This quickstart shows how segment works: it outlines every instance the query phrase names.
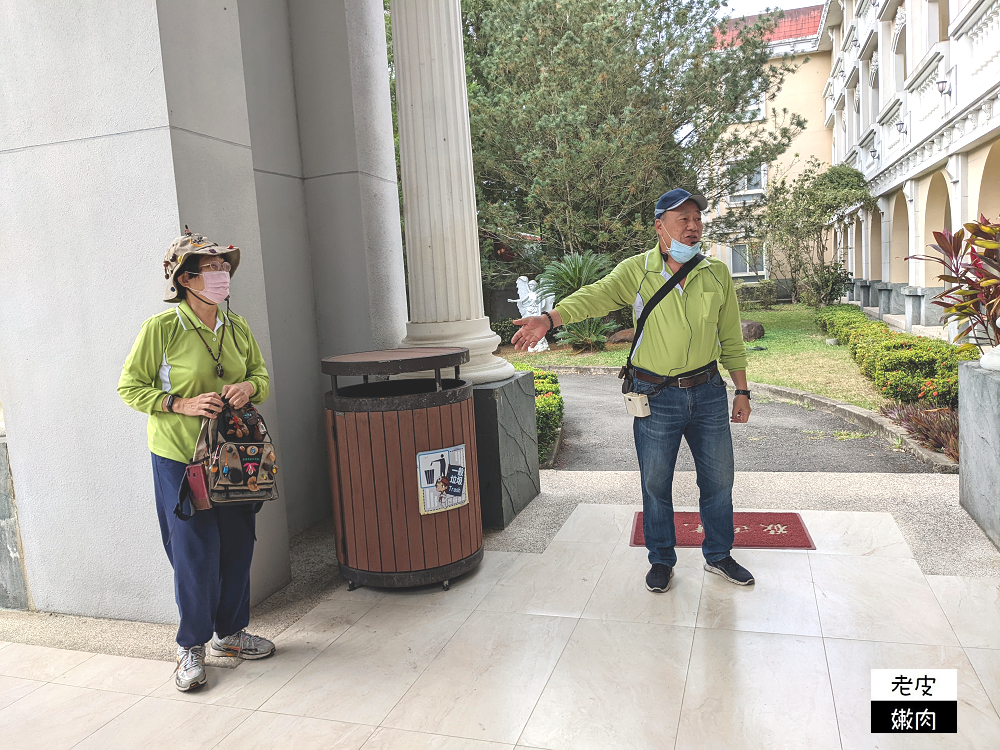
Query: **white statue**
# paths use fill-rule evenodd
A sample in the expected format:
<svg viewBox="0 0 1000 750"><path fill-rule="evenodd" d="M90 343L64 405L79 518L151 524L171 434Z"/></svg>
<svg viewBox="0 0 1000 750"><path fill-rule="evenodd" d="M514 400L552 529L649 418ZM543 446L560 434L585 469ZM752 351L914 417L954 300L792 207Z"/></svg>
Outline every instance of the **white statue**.
<svg viewBox="0 0 1000 750"><path fill-rule="evenodd" d="M537 291L538 282L534 280L529 281L526 276L520 276L516 283L519 295L519 299L509 299L508 302L516 302L520 313L522 317L538 316L546 312L551 312L554 307L554 295L550 294L544 297ZM547 339L543 337L535 346L528 348L528 352L536 353L549 350Z"/></svg>

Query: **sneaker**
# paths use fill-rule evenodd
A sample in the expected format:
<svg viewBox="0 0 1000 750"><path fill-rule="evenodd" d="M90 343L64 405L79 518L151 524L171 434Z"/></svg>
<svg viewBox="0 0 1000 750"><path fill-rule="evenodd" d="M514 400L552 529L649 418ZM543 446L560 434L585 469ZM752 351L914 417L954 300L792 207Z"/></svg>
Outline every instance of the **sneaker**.
<svg viewBox="0 0 1000 750"><path fill-rule="evenodd" d="M205 657L205 645L188 648L178 647L177 656L177 666L175 676L175 684L178 690L184 692L200 687L206 683L207 679L204 665Z"/></svg>
<svg viewBox="0 0 1000 750"><path fill-rule="evenodd" d="M244 629L232 635L222 638L214 634L209 647L209 654L216 657L238 657L249 660L267 658L275 652L275 645L270 641L261 637L250 634Z"/></svg>
<svg viewBox="0 0 1000 750"><path fill-rule="evenodd" d="M721 576L732 583L739 585L748 585L754 583L754 579L750 572L737 563L730 555L722 560L715 562L706 562L703 568L707 571Z"/></svg>
<svg viewBox="0 0 1000 750"><path fill-rule="evenodd" d="M645 583L647 590L657 593L662 593L667 591L673 574L673 568L665 564L653 563L650 569L646 576Z"/></svg>

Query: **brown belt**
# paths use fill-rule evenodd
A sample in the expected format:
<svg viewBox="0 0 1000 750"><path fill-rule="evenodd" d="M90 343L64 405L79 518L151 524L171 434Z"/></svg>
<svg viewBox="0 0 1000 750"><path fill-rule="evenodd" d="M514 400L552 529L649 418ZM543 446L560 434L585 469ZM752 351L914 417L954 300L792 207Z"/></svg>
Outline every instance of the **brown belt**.
<svg viewBox="0 0 1000 750"><path fill-rule="evenodd" d="M690 388L701 385L709 381L718 371L717 363L712 363L708 368L698 373L685 376L665 377L648 374L637 370L634 371L634 377L640 380L658 385L669 387Z"/></svg>

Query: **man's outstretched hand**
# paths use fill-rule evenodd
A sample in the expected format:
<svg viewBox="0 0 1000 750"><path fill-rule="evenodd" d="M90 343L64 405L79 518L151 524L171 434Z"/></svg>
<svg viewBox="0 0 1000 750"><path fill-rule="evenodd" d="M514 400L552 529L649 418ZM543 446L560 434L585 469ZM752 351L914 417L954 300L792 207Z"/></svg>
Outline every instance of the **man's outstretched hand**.
<svg viewBox="0 0 1000 750"><path fill-rule="evenodd" d="M524 351L534 346L545 337L549 330L549 318L545 315L538 315L514 320L513 324L520 327L512 337L511 342L517 351ZM556 311L551 311L553 326L558 328L562 323L560 315Z"/></svg>

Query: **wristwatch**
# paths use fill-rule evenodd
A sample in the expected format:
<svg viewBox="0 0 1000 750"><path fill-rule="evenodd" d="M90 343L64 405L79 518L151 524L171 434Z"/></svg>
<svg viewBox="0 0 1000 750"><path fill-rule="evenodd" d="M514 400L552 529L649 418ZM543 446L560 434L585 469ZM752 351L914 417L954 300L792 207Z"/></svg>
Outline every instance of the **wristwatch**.
<svg viewBox="0 0 1000 750"><path fill-rule="evenodd" d="M749 399L751 398L751 394L750 390L736 389L735 391L735 395L740 395L745 396Z"/></svg>
<svg viewBox="0 0 1000 750"><path fill-rule="evenodd" d="M165 404L165 408L167 412L173 413L173 405L176 397L172 394L168 394Z"/></svg>

